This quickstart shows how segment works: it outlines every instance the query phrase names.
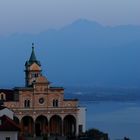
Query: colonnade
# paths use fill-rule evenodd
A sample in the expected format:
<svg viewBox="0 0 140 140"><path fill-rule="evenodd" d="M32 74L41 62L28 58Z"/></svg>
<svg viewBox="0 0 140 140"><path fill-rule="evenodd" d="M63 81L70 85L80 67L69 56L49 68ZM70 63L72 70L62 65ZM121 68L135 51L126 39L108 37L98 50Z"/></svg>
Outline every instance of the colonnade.
<svg viewBox="0 0 140 140"><path fill-rule="evenodd" d="M28 136L41 136L45 135L49 136L53 135L66 136L75 136L76 134L76 118L72 115L66 115L62 120L61 116L57 115L53 115L49 120L46 116L42 115L39 115L35 120L30 116L25 116L19 121L20 120L16 117L14 118L16 122L20 124L21 130L21 135Z"/></svg>

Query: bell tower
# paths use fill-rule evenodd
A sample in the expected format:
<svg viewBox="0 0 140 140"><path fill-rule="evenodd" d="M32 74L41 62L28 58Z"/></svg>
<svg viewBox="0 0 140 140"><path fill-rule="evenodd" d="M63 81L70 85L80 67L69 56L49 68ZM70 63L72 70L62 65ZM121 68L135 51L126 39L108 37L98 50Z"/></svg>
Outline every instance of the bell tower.
<svg viewBox="0 0 140 140"><path fill-rule="evenodd" d="M32 50L31 54L30 59L26 61L25 66L25 83L26 87L32 86L33 82L35 82L37 77L40 77L42 75L41 71L42 73L40 61L37 60L34 49L34 43L32 43Z"/></svg>

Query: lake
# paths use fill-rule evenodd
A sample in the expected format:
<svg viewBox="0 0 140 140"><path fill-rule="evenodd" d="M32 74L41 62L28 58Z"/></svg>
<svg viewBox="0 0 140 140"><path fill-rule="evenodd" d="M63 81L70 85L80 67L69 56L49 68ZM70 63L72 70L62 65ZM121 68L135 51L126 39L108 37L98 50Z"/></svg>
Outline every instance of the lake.
<svg viewBox="0 0 140 140"><path fill-rule="evenodd" d="M96 128L100 130L109 134L109 136L110 140L117 140L121 139L125 136L130 138L132 140L139 140L140 136L140 102L138 101L124 101L126 102L120 101L97 101L99 102L93 101L82 101L79 103L83 106L86 106L87 110L87 129L92 128Z"/></svg>
<svg viewBox="0 0 140 140"><path fill-rule="evenodd" d="M110 140L122 140L125 136L130 138L132 140L139 140L140 138L140 88L111 88L91 87L84 87L81 86L77 87L67 87L65 97L68 98L75 98L79 99L80 103L81 106L85 106L87 109L87 124L87 129L94 128L99 129L99 130L109 134L109 136Z"/></svg>

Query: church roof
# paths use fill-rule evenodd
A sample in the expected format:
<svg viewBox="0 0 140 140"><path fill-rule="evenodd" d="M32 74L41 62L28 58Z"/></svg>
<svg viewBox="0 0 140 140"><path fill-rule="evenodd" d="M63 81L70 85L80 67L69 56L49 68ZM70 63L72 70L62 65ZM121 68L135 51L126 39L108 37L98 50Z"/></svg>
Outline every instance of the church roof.
<svg viewBox="0 0 140 140"><path fill-rule="evenodd" d="M26 61L26 64L24 65L28 66L32 65L34 63L38 64L40 67L40 64L41 66L40 61L37 60L34 49L34 43L32 43L32 50L31 55L29 61Z"/></svg>

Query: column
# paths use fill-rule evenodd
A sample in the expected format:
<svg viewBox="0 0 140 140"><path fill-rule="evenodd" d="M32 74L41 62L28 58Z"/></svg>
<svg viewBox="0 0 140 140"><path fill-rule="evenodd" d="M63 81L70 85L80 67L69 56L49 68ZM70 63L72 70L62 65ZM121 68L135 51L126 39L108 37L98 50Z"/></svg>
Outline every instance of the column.
<svg viewBox="0 0 140 140"><path fill-rule="evenodd" d="M48 118L48 136L50 136L50 118Z"/></svg>
<svg viewBox="0 0 140 140"><path fill-rule="evenodd" d="M64 131L63 128L64 130L63 125L63 117L61 118L62 120L62 136L64 136Z"/></svg>

